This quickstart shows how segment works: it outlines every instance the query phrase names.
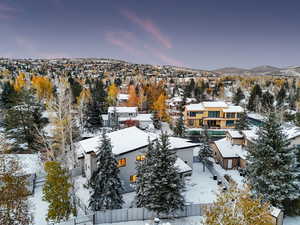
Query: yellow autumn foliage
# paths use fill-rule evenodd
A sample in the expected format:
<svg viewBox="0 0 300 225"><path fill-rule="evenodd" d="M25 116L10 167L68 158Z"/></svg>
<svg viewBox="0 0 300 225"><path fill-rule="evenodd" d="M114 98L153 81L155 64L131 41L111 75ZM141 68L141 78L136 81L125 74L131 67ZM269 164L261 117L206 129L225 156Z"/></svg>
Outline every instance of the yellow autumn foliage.
<svg viewBox="0 0 300 225"><path fill-rule="evenodd" d="M16 92L22 91L21 90L26 84L25 74L26 73L20 72L16 79L14 83L14 88Z"/></svg>
<svg viewBox="0 0 300 225"><path fill-rule="evenodd" d="M32 83L32 87L36 90L37 95L39 99L49 99L52 97L53 91L53 86L51 81L49 78L41 76L33 76L31 83Z"/></svg>

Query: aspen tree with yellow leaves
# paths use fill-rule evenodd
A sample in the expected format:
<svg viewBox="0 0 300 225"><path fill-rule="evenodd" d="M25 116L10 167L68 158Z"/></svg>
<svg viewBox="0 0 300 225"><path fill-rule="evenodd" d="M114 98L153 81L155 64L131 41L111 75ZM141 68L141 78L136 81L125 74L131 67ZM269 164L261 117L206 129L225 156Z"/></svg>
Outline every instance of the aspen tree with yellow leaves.
<svg viewBox="0 0 300 225"><path fill-rule="evenodd" d="M127 103L127 106L132 107L136 106L138 105L139 99L136 93L136 90L134 85L130 85L129 88L129 92L128 90L129 96Z"/></svg>
<svg viewBox="0 0 300 225"><path fill-rule="evenodd" d="M169 120L169 116L168 114L166 100L167 102L167 96L163 94L161 94L158 99L154 102L153 107L154 111L156 112L158 117L160 120L165 122Z"/></svg>
<svg viewBox="0 0 300 225"><path fill-rule="evenodd" d="M204 214L203 225L242 225L273 225L270 209L270 204L266 202L263 202L261 198L253 198L249 189L250 188L239 189L236 184L231 183L229 190L225 192L221 192L217 195L217 199L212 206L207 207Z"/></svg>
<svg viewBox="0 0 300 225"><path fill-rule="evenodd" d="M14 83L14 88L16 92L22 91L21 90L24 86L25 88L26 82L25 75L22 71L17 77Z"/></svg>
<svg viewBox="0 0 300 225"><path fill-rule="evenodd" d="M109 105L116 105L117 99L117 98L119 91L118 87L113 83L113 84L108 87L108 101Z"/></svg>
<svg viewBox="0 0 300 225"><path fill-rule="evenodd" d="M49 78L41 76L33 76L31 83L32 83L32 86L36 91L37 96L39 100L44 99L49 99L52 97L53 93L53 86L51 81Z"/></svg>

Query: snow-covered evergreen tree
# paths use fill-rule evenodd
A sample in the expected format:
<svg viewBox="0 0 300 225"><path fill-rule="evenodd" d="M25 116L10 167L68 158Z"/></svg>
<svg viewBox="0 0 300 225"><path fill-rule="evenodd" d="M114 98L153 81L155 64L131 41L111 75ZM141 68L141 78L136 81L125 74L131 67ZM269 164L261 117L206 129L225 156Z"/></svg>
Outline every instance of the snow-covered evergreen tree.
<svg viewBox="0 0 300 225"><path fill-rule="evenodd" d="M200 140L201 143L200 148L198 155L200 161L202 162L203 166L203 170L205 173L205 168L210 162L209 157L212 157L212 150L210 144L210 139L207 128L205 125L202 135L202 136Z"/></svg>
<svg viewBox="0 0 300 225"><path fill-rule="evenodd" d="M247 119L247 114L248 113L245 112L241 113L241 115L239 119L236 123L236 129L238 129L240 131L244 130L248 130L250 126L249 123L249 121Z"/></svg>
<svg viewBox="0 0 300 225"><path fill-rule="evenodd" d="M180 115L176 123L176 125L174 129L174 134L175 132L176 136L183 137L185 134L184 116L183 113L183 107L181 107L180 111L181 109Z"/></svg>
<svg viewBox="0 0 300 225"><path fill-rule="evenodd" d="M147 202L148 198L145 192L146 187L150 185L151 185L150 175L152 174L152 170L156 160L155 159L155 150L153 144L149 138L149 144L147 150L145 154L145 159L141 161L137 161L136 169L137 169L136 193L136 199L135 197L137 207L145 207L145 206Z"/></svg>
<svg viewBox="0 0 300 225"><path fill-rule="evenodd" d="M233 102L235 105L239 105L241 101L241 100L245 98L245 96L243 92L240 87L239 87L233 97Z"/></svg>
<svg viewBox="0 0 300 225"><path fill-rule="evenodd" d="M295 151L291 148L289 148L289 142L286 135L283 132L279 121L274 113L271 113L268 118L260 128L257 134L258 138L252 147L250 147L247 158L249 163L247 166L246 171L247 180L255 195L263 195L266 200L270 201L271 204L282 209L287 209L290 202L299 197L299 188L296 183L297 179L295 171L296 162L295 161Z"/></svg>
<svg viewBox="0 0 300 225"><path fill-rule="evenodd" d="M153 149L153 154L146 154L146 160L149 160L149 164L144 169L148 171L145 177L145 181L144 193L147 197L146 201L143 205L148 209L155 212L159 215L162 213L171 213L178 209L182 208L184 204L184 197L182 196L182 192L184 189L184 182L180 176L178 169L174 165L177 159L176 155L174 151L170 150L169 145L168 137L166 134L162 134L159 141L157 141Z"/></svg>
<svg viewBox="0 0 300 225"><path fill-rule="evenodd" d="M112 148L110 140L103 131L101 143L98 150L97 159L97 164L98 168L93 174L90 180L90 184L93 189L93 192L90 199L89 207L94 211L110 209L121 209L123 202L121 193L122 189L121 181L119 175L119 169L117 165L117 160L112 152Z"/></svg>

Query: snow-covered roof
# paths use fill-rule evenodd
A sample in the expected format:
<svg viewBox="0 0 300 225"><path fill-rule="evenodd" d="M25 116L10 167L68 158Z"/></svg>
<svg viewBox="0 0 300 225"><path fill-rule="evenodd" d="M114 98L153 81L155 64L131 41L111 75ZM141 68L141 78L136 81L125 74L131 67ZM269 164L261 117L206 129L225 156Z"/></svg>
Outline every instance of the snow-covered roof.
<svg viewBox="0 0 300 225"><path fill-rule="evenodd" d="M112 152L117 155L125 153L148 145L148 138L152 141L156 139L157 137L156 135L151 133L147 133L141 130L134 126L132 127L126 128L116 131L107 134L107 137L111 140L112 148ZM84 140L78 142L79 150L78 154L82 153L83 150L86 153L91 152L95 152L96 154L98 150L97 148L100 144L101 139L101 135L95 137Z"/></svg>
<svg viewBox="0 0 300 225"><path fill-rule="evenodd" d="M177 137L169 137L170 148L173 149L179 149L183 148L196 147L200 145L199 143L192 143L188 141L190 140L186 139Z"/></svg>
<svg viewBox="0 0 300 225"><path fill-rule="evenodd" d="M285 134L286 134L288 139L292 139L297 137L300 136L300 127L299 127L292 124L286 123L282 125L284 135Z"/></svg>
<svg viewBox="0 0 300 225"><path fill-rule="evenodd" d="M138 107L109 107L108 110L109 113L111 113L115 111L118 113L136 113L138 111L137 108Z"/></svg>
<svg viewBox="0 0 300 225"><path fill-rule="evenodd" d="M223 101L212 101L210 102L202 102L202 103L205 108L209 108L222 107L228 107L228 105Z"/></svg>
<svg viewBox="0 0 300 225"><path fill-rule="evenodd" d="M246 154L246 152L241 145L235 145L230 142L227 138L224 138L214 142L216 145L218 149L222 156L222 157L227 158L231 158L238 157L245 158Z"/></svg>
<svg viewBox="0 0 300 225"><path fill-rule="evenodd" d="M128 94L124 94L120 93L119 95L118 93L118 100L128 100L129 96Z"/></svg>
<svg viewBox="0 0 300 225"><path fill-rule="evenodd" d="M239 131L235 130L228 130L229 135L233 138L243 138L243 136Z"/></svg>
<svg viewBox="0 0 300 225"><path fill-rule="evenodd" d="M247 117L253 119L260 121L264 121L266 118L266 117L260 114L256 113L249 113L248 112Z"/></svg>
<svg viewBox="0 0 300 225"><path fill-rule="evenodd" d="M230 106L226 109L223 109L223 112L229 113L234 112L242 112L245 110L240 106Z"/></svg>
<svg viewBox="0 0 300 225"><path fill-rule="evenodd" d="M281 209L275 207L271 207L270 211L272 216L276 217L276 219L279 215L281 211Z"/></svg>
<svg viewBox="0 0 300 225"><path fill-rule="evenodd" d="M251 141L253 141L257 139L258 137L256 129L251 129L253 130L246 130L242 131L243 134L245 138Z"/></svg>
<svg viewBox="0 0 300 225"><path fill-rule="evenodd" d="M43 165L40 159L38 154L3 154L0 156L3 156L8 159L11 158L18 161L19 162L22 169L22 172L26 174L30 174L39 173L43 171Z"/></svg>
<svg viewBox="0 0 300 225"><path fill-rule="evenodd" d="M176 162L175 162L174 166L178 168L180 173L184 173L187 172L192 171L192 168L184 162L181 158L177 158Z"/></svg>
<svg viewBox="0 0 300 225"><path fill-rule="evenodd" d="M112 148L113 153L117 155L121 154L137 149L144 147L148 145L148 139L149 137L151 142L159 138L159 134L149 133L144 131L134 126L132 127L126 128L116 131L109 133L107 133L107 137L111 140ZM87 139L81 141L76 143L77 149L77 156L79 157L86 153L93 152L97 153L98 149L97 148L100 144L101 139L101 135ZM177 149L190 148L199 146L199 143L192 143L187 139L180 138L176 137L169 137L170 149Z"/></svg>
<svg viewBox="0 0 300 225"><path fill-rule="evenodd" d="M204 108L202 104L200 103L198 104L191 104L186 106L186 109L189 111L199 111L204 110Z"/></svg>
<svg viewBox="0 0 300 225"><path fill-rule="evenodd" d="M135 120L142 121L152 121L152 114L137 114L137 117L136 115Z"/></svg>

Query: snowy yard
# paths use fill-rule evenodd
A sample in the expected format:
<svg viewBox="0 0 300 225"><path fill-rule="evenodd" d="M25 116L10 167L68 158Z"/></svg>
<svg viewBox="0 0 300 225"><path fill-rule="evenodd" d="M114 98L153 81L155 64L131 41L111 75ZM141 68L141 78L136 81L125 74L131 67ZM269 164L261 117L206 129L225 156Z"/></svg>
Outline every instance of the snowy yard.
<svg viewBox="0 0 300 225"><path fill-rule="evenodd" d="M33 225L47 225L47 223L45 219L47 214L48 208L48 203L42 200L42 186L38 186L35 190L34 195L29 198L31 211L33 214L34 219L33 221Z"/></svg>
<svg viewBox="0 0 300 225"><path fill-rule="evenodd" d="M212 203L216 198L216 193L218 190L217 180L213 180L213 176L212 175L207 169L204 173L203 171L203 167L202 163L194 163L193 166L193 172L192 176L187 178L186 187L186 192L184 193L185 197L187 203L195 203L193 204L202 203Z"/></svg>

